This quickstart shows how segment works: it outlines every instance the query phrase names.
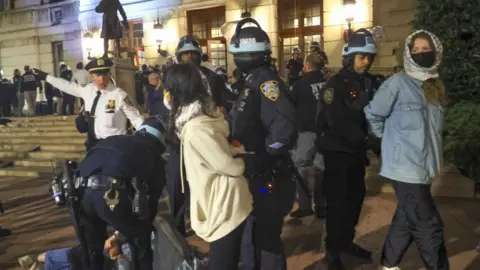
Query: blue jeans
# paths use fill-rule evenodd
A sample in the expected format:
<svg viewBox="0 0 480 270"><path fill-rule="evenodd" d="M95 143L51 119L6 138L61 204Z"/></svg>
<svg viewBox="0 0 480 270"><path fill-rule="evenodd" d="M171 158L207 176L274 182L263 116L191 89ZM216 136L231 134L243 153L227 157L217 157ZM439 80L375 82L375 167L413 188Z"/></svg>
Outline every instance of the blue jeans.
<svg viewBox="0 0 480 270"><path fill-rule="evenodd" d="M60 249L50 250L45 253L45 263L44 270L69 270L72 268L69 259L69 255L73 248L64 248ZM118 259L117 262L117 270L130 270L130 262L126 259ZM128 244L124 244L121 248L128 259L130 255L129 253ZM108 258L108 254L105 254L106 258Z"/></svg>

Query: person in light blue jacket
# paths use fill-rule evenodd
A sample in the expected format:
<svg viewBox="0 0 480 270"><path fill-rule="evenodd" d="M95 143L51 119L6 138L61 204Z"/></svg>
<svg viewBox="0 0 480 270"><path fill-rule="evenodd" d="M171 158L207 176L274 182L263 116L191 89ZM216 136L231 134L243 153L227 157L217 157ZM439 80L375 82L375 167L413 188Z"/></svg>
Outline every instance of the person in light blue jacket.
<svg viewBox="0 0 480 270"><path fill-rule="evenodd" d="M398 205L384 245L380 270L399 270L398 265L411 243L415 242L427 269L443 270L450 269L443 234L443 223L437 209L430 190L431 184L439 174L442 163L442 154L441 137L443 125L443 107L446 103L446 93L437 71L441 62L443 50L441 42L434 34L424 30L420 30L411 34L406 41L404 60L405 72L395 74L382 85L370 103L364 110L373 135L381 139L381 155L382 161L380 175L392 180L393 187L398 201Z"/></svg>

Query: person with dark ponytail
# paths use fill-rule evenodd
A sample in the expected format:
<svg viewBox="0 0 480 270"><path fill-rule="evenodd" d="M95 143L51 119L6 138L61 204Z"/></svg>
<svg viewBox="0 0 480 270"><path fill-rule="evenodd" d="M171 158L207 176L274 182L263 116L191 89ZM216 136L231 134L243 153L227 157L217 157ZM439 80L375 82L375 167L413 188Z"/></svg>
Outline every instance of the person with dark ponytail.
<svg viewBox="0 0 480 270"><path fill-rule="evenodd" d="M165 88L171 97L171 108L168 132L168 140L175 142L180 142L180 164L184 164L180 170L181 183L183 188L187 179L190 189L190 209L191 225L196 234L210 244L210 269L215 270L237 269L240 258L241 243L246 221L252 210L252 198L247 181L243 176L245 168L244 160L240 156L245 154L244 146L228 142L229 128L221 109L216 105L202 80L200 72L194 64L178 64L170 67L165 79Z"/></svg>

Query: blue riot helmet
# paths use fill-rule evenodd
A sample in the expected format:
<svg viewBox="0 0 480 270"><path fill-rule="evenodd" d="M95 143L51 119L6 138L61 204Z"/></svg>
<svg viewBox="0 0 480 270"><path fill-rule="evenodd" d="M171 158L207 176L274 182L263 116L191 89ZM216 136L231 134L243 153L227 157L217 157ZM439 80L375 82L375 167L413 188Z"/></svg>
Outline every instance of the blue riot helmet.
<svg viewBox="0 0 480 270"><path fill-rule="evenodd" d="M181 38L177 46L175 55L176 53L177 62L181 62L181 54L187 52L193 52L199 56L195 57L194 60L195 64L200 65L200 57L202 54L202 50L199 43L194 37L187 35Z"/></svg>
<svg viewBox="0 0 480 270"><path fill-rule="evenodd" d="M153 116L148 118L138 127L137 128L134 135L148 136L152 138L154 138L160 142L161 146L161 150L162 154L165 151L166 147L166 136L165 138L166 131L166 127L164 121L158 116Z"/></svg>
<svg viewBox="0 0 480 270"><path fill-rule="evenodd" d="M234 34L230 43L229 51L233 56L236 67L243 72L247 72L256 67L263 65L270 65L271 61L271 42L266 32L262 30L258 22L251 18L244 18L238 23ZM248 23L256 24L256 27L249 27L241 28Z"/></svg>
<svg viewBox="0 0 480 270"><path fill-rule="evenodd" d="M349 38L347 43L344 47L342 51L343 63L344 68L353 68L354 58L355 54L359 54L371 56L370 66L368 67L369 69L372 64L377 53L376 43L374 38L372 34L367 30L362 28L353 33Z"/></svg>

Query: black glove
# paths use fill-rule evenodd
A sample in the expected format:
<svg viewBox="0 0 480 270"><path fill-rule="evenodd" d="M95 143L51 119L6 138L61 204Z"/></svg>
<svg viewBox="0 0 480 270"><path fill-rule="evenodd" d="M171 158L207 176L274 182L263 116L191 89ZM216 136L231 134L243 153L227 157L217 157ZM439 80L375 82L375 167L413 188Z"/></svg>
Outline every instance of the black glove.
<svg viewBox="0 0 480 270"><path fill-rule="evenodd" d="M39 80L43 80L45 81L48 74L49 73L46 73L38 69L34 68L33 69L34 73L37 77Z"/></svg>

